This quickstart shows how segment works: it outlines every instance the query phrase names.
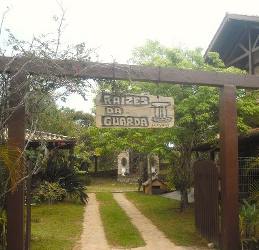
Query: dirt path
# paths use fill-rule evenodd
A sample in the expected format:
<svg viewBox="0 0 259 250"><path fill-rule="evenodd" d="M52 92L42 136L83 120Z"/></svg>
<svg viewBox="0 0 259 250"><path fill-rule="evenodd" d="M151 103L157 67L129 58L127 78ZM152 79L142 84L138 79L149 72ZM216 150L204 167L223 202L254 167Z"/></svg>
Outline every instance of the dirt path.
<svg viewBox="0 0 259 250"><path fill-rule="evenodd" d="M173 243L167 238L166 237L163 232L162 232L147 218L128 200L126 198L123 193L114 193L113 195L116 200L119 204L125 211L130 218L131 218L132 222L138 229L142 235L143 238L147 245L144 247L134 248L137 250L188 250L186 249L191 250L199 249L192 247L183 247L177 246Z"/></svg>
<svg viewBox="0 0 259 250"><path fill-rule="evenodd" d="M151 221L147 218L121 193L114 193L113 195L115 199L118 203L125 211L130 218L133 224L135 225L142 235L143 238L146 243L146 246L137 248L132 248L132 250L203 250L198 248L190 247L183 247L177 246L170 241L157 227L153 225ZM97 201L94 193L89 193L89 201L85 208L83 227L83 232L79 244L73 250L123 250L121 249L127 250L124 248L119 249L110 247L107 242L104 231L99 211L99 205Z"/></svg>
<svg viewBox="0 0 259 250"><path fill-rule="evenodd" d="M91 193L92 194L88 194L89 198L88 204L86 205L85 209L83 227L83 231L80 242L81 247L78 248L81 250L106 250L110 249L107 242L104 231L99 211L99 205L96 199L95 194Z"/></svg>

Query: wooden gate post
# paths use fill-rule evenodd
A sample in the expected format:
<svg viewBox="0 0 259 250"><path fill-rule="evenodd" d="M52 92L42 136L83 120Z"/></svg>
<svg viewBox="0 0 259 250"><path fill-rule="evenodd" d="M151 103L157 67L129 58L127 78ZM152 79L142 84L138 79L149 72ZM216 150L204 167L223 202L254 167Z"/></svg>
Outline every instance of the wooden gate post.
<svg viewBox="0 0 259 250"><path fill-rule="evenodd" d="M17 147L22 151L24 150L25 134L25 108L22 102L24 96L22 91L24 88L23 84L25 81L26 77L23 73L18 73L13 75L10 84L10 97L9 104L10 108L14 108L12 115L8 121L8 145ZM24 184L20 183L17 188L14 192L9 192L7 196L7 250L24 250Z"/></svg>
<svg viewBox="0 0 259 250"><path fill-rule="evenodd" d="M239 220L238 190L238 154L237 119L236 96L236 87L232 85L226 85L221 88L220 101L220 150L220 167L221 183L221 203L222 207L221 214L221 246L222 250L236 250L240 249Z"/></svg>

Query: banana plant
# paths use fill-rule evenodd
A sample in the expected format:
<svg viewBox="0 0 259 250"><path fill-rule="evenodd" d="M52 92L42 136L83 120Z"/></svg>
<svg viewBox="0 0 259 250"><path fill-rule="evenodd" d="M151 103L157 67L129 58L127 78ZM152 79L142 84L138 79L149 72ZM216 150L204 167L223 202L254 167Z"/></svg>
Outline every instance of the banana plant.
<svg viewBox="0 0 259 250"><path fill-rule="evenodd" d="M256 233L256 227L259 223L259 211L256 207L256 204L249 204L248 201L244 200L244 203L241 208L239 217L240 219L240 232L242 237L249 238L255 237Z"/></svg>
<svg viewBox="0 0 259 250"><path fill-rule="evenodd" d="M6 247L6 243L7 227L7 216L5 211L4 210L0 210L0 248L1 250L1 246L5 248Z"/></svg>
<svg viewBox="0 0 259 250"><path fill-rule="evenodd" d="M14 146L0 145L0 165L1 165L7 170L8 176L9 185L10 190L14 191L21 180L23 176L25 168L25 160L23 154L23 152L18 148Z"/></svg>

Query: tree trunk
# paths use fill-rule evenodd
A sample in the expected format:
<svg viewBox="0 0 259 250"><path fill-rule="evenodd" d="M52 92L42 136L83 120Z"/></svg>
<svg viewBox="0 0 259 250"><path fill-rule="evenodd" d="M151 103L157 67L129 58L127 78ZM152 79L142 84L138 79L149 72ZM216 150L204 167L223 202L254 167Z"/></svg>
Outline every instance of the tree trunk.
<svg viewBox="0 0 259 250"><path fill-rule="evenodd" d="M149 194L153 195L152 194L152 173L150 161L150 154L147 154L146 158L147 156L147 167L149 175L150 187Z"/></svg>
<svg viewBox="0 0 259 250"><path fill-rule="evenodd" d="M188 190L186 189L184 189L180 191L181 198L180 211L182 212L187 208L189 204L188 197Z"/></svg>
<svg viewBox="0 0 259 250"><path fill-rule="evenodd" d="M188 190L191 186L192 180L191 182L192 176L192 166L191 162L192 150L191 152L192 144L193 144L191 140L190 139L190 143L185 145L183 148L182 155L182 161L181 168L183 172L181 178L182 178L182 182L180 186L180 197L181 195L180 211L183 212L189 206L188 195Z"/></svg>
<svg viewBox="0 0 259 250"><path fill-rule="evenodd" d="M96 156L94 156L95 169L95 173L99 172L98 171L98 157Z"/></svg>

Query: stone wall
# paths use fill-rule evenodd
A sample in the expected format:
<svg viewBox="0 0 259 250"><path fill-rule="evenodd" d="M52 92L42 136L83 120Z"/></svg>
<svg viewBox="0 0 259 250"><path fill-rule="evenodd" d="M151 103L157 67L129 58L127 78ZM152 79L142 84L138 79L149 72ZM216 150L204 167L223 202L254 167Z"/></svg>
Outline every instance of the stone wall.
<svg viewBox="0 0 259 250"><path fill-rule="evenodd" d="M159 172L159 157L157 155L153 155L150 157L150 161L151 171L154 175L155 172L158 176ZM148 169L148 174L150 174L150 169Z"/></svg>
<svg viewBox="0 0 259 250"><path fill-rule="evenodd" d="M140 176L124 176L118 175L117 180L118 182L123 183L135 184L138 183L139 177Z"/></svg>
<svg viewBox="0 0 259 250"><path fill-rule="evenodd" d="M130 162L129 157L129 151L122 151L118 156L118 176L124 176L128 174L129 174L129 166Z"/></svg>
<svg viewBox="0 0 259 250"><path fill-rule="evenodd" d="M140 170L136 171L133 171L132 166L133 163L132 160L135 155L134 152L124 151L122 151L118 156L118 180L122 182L132 182L135 183L139 178L143 177ZM156 155L152 155L150 158L150 165L153 176L157 176L159 173L159 157ZM147 163L145 160L145 164L144 168L149 172L146 174L150 174L150 170L151 169L147 168ZM139 166L141 165L137 166L138 169L142 167ZM123 181L123 178L126 178L125 181Z"/></svg>

